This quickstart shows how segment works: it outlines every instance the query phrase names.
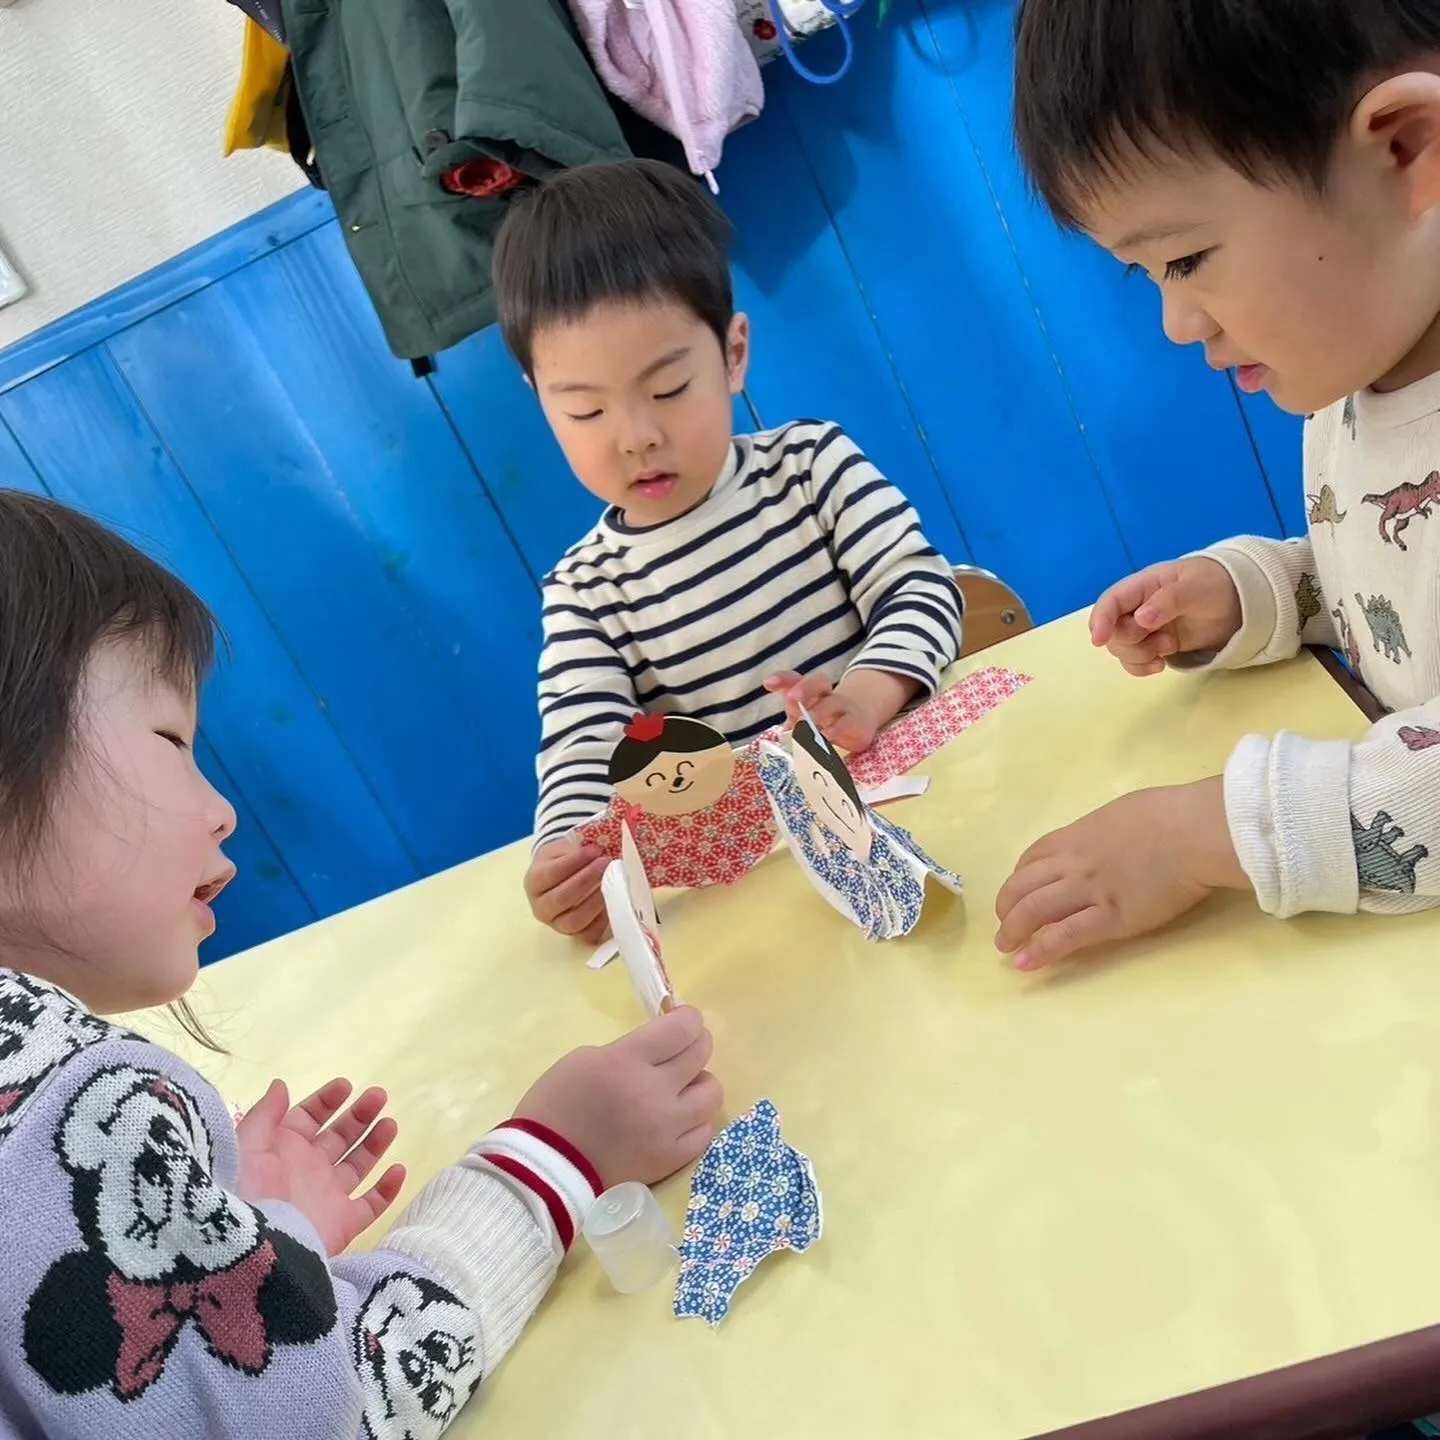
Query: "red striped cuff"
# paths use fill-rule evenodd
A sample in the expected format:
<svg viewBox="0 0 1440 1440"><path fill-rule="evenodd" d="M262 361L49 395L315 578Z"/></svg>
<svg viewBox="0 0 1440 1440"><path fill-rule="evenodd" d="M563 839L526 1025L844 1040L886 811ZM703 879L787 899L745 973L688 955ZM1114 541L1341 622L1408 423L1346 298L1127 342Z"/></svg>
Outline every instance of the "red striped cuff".
<svg viewBox="0 0 1440 1440"><path fill-rule="evenodd" d="M606 1188L603 1179L592 1163L578 1147L557 1132L537 1121L517 1116L497 1127L497 1131L516 1130L533 1137L556 1151L575 1167L597 1196Z"/></svg>
<svg viewBox="0 0 1440 1440"><path fill-rule="evenodd" d="M519 1118L502 1124L483 1138L471 1152L475 1159L497 1171L537 1200L552 1224L563 1251L569 1249L583 1224L588 1208L605 1187L597 1170L585 1155L568 1140L538 1122ZM532 1207L543 1224L539 1207Z"/></svg>
<svg viewBox="0 0 1440 1440"><path fill-rule="evenodd" d="M481 1154L486 1163L502 1171L534 1193L544 1204L556 1229L563 1250L568 1251L574 1242L577 1224L569 1208L558 1192L539 1175L519 1161L504 1153L481 1150Z"/></svg>

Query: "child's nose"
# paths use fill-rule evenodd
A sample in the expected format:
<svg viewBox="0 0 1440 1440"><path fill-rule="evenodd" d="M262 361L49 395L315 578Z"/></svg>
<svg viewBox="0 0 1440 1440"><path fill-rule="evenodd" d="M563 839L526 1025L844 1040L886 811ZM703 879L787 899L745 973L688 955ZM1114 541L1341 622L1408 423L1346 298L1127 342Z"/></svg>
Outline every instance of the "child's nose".
<svg viewBox="0 0 1440 1440"><path fill-rule="evenodd" d="M625 453L632 455L642 455L658 447L663 439L660 429L648 408L630 414L627 418L621 441Z"/></svg>
<svg viewBox="0 0 1440 1440"><path fill-rule="evenodd" d="M238 818L234 807L231 802L210 785L210 800L208 818L212 832L222 843L230 838L237 828Z"/></svg>
<svg viewBox="0 0 1440 1440"><path fill-rule="evenodd" d="M1219 328L1203 308L1189 302L1171 285L1163 294L1163 327L1166 335L1174 344L1183 345L1208 342L1218 334Z"/></svg>

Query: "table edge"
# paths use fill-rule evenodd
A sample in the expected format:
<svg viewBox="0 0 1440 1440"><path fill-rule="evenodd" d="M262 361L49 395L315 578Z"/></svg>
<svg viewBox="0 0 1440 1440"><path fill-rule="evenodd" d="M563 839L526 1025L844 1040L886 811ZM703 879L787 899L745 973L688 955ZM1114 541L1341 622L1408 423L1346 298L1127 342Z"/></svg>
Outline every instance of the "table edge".
<svg viewBox="0 0 1440 1440"><path fill-rule="evenodd" d="M1334 651L1326 647L1314 646L1308 650L1371 724L1378 722L1387 713L1385 708L1354 674Z"/></svg>
<svg viewBox="0 0 1440 1440"><path fill-rule="evenodd" d="M1140 1408L1045 1434L1034 1440L1282 1440L1338 1440L1371 1429L1398 1425L1440 1409L1440 1325L1435 1326Z"/></svg>

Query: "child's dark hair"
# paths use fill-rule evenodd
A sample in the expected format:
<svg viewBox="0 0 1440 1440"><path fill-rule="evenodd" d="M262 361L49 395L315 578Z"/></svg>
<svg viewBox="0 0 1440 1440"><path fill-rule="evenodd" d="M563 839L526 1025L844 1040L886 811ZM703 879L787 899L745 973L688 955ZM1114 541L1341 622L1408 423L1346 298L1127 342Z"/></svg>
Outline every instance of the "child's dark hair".
<svg viewBox="0 0 1440 1440"><path fill-rule="evenodd" d="M859 813L864 814L864 806L854 779L841 756L820 737L808 721L802 720L794 726L792 733L794 744L819 765L834 779L854 805Z"/></svg>
<svg viewBox="0 0 1440 1440"><path fill-rule="evenodd" d="M631 160L563 170L533 191L513 201L496 242L493 269L500 324L507 345L527 375L533 374L533 334L548 323L574 321L602 302L674 301L696 314L725 346L735 309L727 253L731 225L698 181L667 165L649 160Z"/></svg>
<svg viewBox="0 0 1440 1440"><path fill-rule="evenodd" d="M612 755L610 777L612 785L619 785L638 774L662 753L695 754L728 744L726 737L708 724L681 716L653 716L639 715L627 728Z"/></svg>
<svg viewBox="0 0 1440 1440"><path fill-rule="evenodd" d="M1440 0L1024 0L1017 21L1014 112L1018 146L1032 181L1061 224L1080 229L1079 212L1096 187L1122 172L1128 153L1151 157L1164 150L1215 155L1253 181L1297 180L1322 193L1336 144L1366 87L1440 46Z"/></svg>
<svg viewBox="0 0 1440 1440"><path fill-rule="evenodd" d="M197 691L215 656L216 624L207 608L182 581L96 522L60 504L19 491L0 489L0 841L16 865L31 864L43 843L55 793L64 781L75 743L77 701L87 662L98 642L131 637L147 647L161 677L186 693ZM173 1008L185 1029L208 1048L217 1048L182 1000Z"/></svg>

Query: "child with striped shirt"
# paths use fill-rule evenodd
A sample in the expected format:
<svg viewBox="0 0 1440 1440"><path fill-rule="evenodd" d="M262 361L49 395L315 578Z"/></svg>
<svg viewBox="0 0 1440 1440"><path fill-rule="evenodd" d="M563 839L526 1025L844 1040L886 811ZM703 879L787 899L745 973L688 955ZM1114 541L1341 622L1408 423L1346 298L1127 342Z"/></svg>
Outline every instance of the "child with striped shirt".
<svg viewBox="0 0 1440 1440"><path fill-rule="evenodd" d="M635 712L693 716L740 745L805 708L828 739L848 752L861 750L907 705L936 691L942 671L959 656L962 605L949 563L927 542L914 509L835 424L801 421L753 436L732 434L733 399L744 387L750 344L748 320L734 311L723 216L692 179L651 161L566 170L513 207L496 247L495 276L502 328L580 482L608 506L595 528L567 552L544 582L544 645L539 678L541 738L535 856L525 882L535 915L561 932L594 942L607 930L599 883L607 861L572 837L609 802L608 758Z"/></svg>

